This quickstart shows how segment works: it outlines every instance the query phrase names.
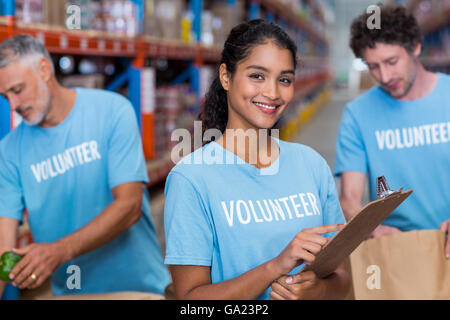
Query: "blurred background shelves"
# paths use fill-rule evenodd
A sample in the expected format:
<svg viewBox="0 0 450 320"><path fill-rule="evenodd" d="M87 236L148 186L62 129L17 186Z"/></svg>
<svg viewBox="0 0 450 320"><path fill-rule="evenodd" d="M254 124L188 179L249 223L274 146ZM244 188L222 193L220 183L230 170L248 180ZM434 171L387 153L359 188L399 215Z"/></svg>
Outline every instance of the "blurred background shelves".
<svg viewBox="0 0 450 320"><path fill-rule="evenodd" d="M35 24L26 24L19 21L14 24L13 30L13 34L28 34L39 38L46 46L50 53L81 55L97 55L121 57L134 57L140 54L150 58L162 58L183 60L187 59L194 60L201 56L206 61L216 62L220 59L221 47L198 45L175 40L160 39L149 36L129 36L93 30L67 30L67 28L60 27L37 23ZM9 34L9 19L0 16L0 39L6 39Z"/></svg>
<svg viewBox="0 0 450 320"><path fill-rule="evenodd" d="M225 38L233 26L245 20L264 18L275 22L282 26L298 44L301 66L297 73L295 102L291 108L291 113L297 115L306 104L320 94L333 76L328 66L330 17L332 11L328 0L293 0L101 0L0 0L0 40L21 33L33 35L44 43L54 59L58 79L67 87L82 86L114 90L128 97L133 104L140 126L151 186L163 182L173 165L168 155L176 142L171 141L171 132L178 127L192 130L192 124L200 112L205 94L216 70ZM0 109L4 123L7 116L12 129L21 122L17 115L9 114L4 100ZM289 113L278 124L280 130L291 121Z"/></svg>

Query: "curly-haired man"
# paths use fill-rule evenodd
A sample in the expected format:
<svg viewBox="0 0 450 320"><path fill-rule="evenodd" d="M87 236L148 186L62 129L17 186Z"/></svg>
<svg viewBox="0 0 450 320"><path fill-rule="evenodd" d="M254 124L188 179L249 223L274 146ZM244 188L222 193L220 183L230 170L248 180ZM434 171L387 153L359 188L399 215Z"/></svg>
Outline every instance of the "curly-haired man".
<svg viewBox="0 0 450 320"><path fill-rule="evenodd" d="M450 75L426 71L419 58L422 48L422 34L415 18L400 6L382 6L381 11L381 29L371 29L367 28L367 19L371 16L365 13L354 20L351 27L351 38L350 45L355 55L365 61L372 76L379 84L347 105L342 117L337 143L337 157L335 165L335 175L341 177L341 205L348 220L360 210L367 173L369 177L370 200L376 200L376 177L385 176L390 186L394 188L404 187L414 189L413 195L392 214L372 234L373 238L403 231L422 229L440 229L448 234L450 223ZM450 257L450 241L446 246L446 256Z"/></svg>

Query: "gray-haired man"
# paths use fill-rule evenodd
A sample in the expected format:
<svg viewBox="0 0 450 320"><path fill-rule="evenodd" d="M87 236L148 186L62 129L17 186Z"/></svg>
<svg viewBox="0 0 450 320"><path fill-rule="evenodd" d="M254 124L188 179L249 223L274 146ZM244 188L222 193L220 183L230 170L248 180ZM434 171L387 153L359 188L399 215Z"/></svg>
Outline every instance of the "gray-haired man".
<svg viewBox="0 0 450 320"><path fill-rule="evenodd" d="M11 272L12 283L22 288L35 288L51 276L53 294L58 295L74 293L94 293L120 291L137 291L162 293L170 281L168 273L163 263L150 214L148 196L142 184L148 180L135 113L127 99L117 94L99 90L77 88L73 90L64 88L57 82L50 56L39 41L30 36L20 35L6 40L0 44L0 93L9 100L11 109L23 116L24 122L0 142L0 253L14 248L18 223L22 218L24 208L28 209L30 226L35 243L14 252L25 256ZM68 269L72 264L80 268L69 268L81 271L78 285L68 285ZM0 282L0 296L5 284Z"/></svg>

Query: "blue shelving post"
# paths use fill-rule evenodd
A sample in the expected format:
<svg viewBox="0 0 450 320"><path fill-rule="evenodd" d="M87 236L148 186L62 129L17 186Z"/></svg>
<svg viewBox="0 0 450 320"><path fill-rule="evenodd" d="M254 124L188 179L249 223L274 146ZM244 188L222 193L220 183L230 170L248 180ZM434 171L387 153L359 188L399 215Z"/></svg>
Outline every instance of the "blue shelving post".
<svg viewBox="0 0 450 320"><path fill-rule="evenodd" d="M1 4L0 10L0 14L3 16L14 16L15 14L15 1L13 0L1 0L0 4Z"/></svg>
<svg viewBox="0 0 450 320"><path fill-rule="evenodd" d="M201 44L202 24L201 25L202 16L203 0L191 0L191 11L193 15L193 22L192 27L195 38L195 42L198 44ZM200 71L201 61L195 61L190 68L190 75L191 89L195 92L196 96L196 109L198 110L200 106L200 98L201 100L200 93Z"/></svg>
<svg viewBox="0 0 450 320"><path fill-rule="evenodd" d="M141 111L141 69L131 66L128 71L128 91L129 99L132 104L135 111L139 126L142 130Z"/></svg>
<svg viewBox="0 0 450 320"><path fill-rule="evenodd" d="M0 97L0 139L1 139L10 132L11 128L11 117L12 115L10 110L8 101L2 97ZM10 17L14 17L15 13L15 0L0 0L0 15Z"/></svg>
<svg viewBox="0 0 450 320"><path fill-rule="evenodd" d="M140 129L142 129L141 108L141 71L143 67L144 62L144 58L138 55L138 57L132 65L128 69L127 75L128 79L128 97L134 108ZM139 34L142 34L144 30L144 23L145 7L144 0L131 0L136 6L137 11L136 14L138 21L138 30ZM139 57L141 57L143 61L139 61Z"/></svg>
<svg viewBox="0 0 450 320"><path fill-rule="evenodd" d="M201 23L202 19L202 15L203 1L201 0L191 0L191 11L193 15L193 22L192 26L195 39L196 42L199 43L201 42L201 37L202 25Z"/></svg>
<svg viewBox="0 0 450 320"><path fill-rule="evenodd" d="M260 18L260 7L259 3L253 0L251 2L250 0L249 11L249 20L252 20Z"/></svg>
<svg viewBox="0 0 450 320"><path fill-rule="evenodd" d="M144 31L144 17L145 13L144 0L131 0L132 2L136 4L136 8L137 10L136 15L139 23L138 32L141 33Z"/></svg>
<svg viewBox="0 0 450 320"><path fill-rule="evenodd" d="M11 128L11 124L12 114L10 110L8 101L2 97L0 97L0 140L10 132ZM15 0L1 0L0 5L0 15L10 17L15 17ZM8 284L5 287L3 294L0 298L4 300L19 300L20 296L19 289Z"/></svg>
<svg viewBox="0 0 450 320"><path fill-rule="evenodd" d="M275 16L273 12L267 11L265 17L265 19L269 21L273 21L274 23L275 19Z"/></svg>
<svg viewBox="0 0 450 320"><path fill-rule="evenodd" d="M9 133L10 129L11 121L9 104L7 100L4 98L0 96L0 140Z"/></svg>

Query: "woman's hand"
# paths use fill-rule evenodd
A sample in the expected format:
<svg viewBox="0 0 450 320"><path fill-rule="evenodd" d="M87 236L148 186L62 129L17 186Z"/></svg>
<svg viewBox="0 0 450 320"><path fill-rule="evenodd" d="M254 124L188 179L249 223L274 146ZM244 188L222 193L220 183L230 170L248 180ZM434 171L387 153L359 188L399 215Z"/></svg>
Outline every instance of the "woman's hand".
<svg viewBox="0 0 450 320"><path fill-rule="evenodd" d="M343 223L338 225L324 225L312 228L304 229L295 236L294 238L280 254L275 258L271 262L273 266L281 276L291 272L296 267L304 263L310 264L315 260L315 256L330 239L319 235L322 234L338 231L344 227Z"/></svg>
<svg viewBox="0 0 450 320"><path fill-rule="evenodd" d="M348 295L351 286L350 281L350 277L348 271L347 263L345 261L340 264L334 272L325 278L318 278L313 271L307 271L292 275L284 276L273 282L271 288L270 298L273 300L286 300L333 299L345 299Z"/></svg>
<svg viewBox="0 0 450 320"><path fill-rule="evenodd" d="M297 274L288 276L284 276L274 282L271 287L272 289L270 296L271 300L295 300L322 299L326 299L326 280L318 278L313 271L308 271Z"/></svg>

